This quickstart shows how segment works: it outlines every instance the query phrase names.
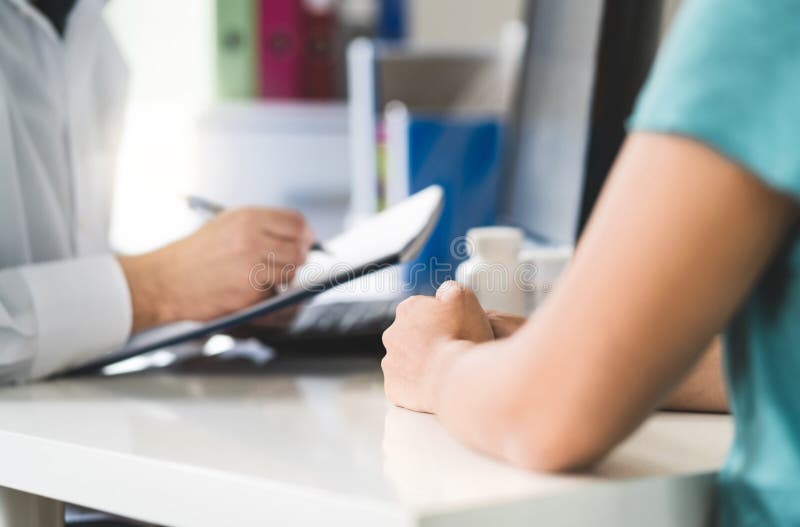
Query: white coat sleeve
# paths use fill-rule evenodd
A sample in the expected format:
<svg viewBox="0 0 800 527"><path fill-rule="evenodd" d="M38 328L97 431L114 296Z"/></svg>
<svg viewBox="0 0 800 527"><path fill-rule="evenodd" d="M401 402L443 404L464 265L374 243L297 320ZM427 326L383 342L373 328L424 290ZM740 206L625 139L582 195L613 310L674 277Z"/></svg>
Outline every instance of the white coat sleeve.
<svg viewBox="0 0 800 527"><path fill-rule="evenodd" d="M128 285L118 261L111 255L35 264L0 270L0 383L16 382L40 378L88 361L121 348L129 338L132 314Z"/></svg>
<svg viewBox="0 0 800 527"><path fill-rule="evenodd" d="M132 320L131 302L127 282L118 261L111 255L88 257L31 264L14 262L30 261L30 250L25 243L15 243L15 232L24 232L24 222L12 213L26 206L15 183L26 174L18 174L8 111L0 83L0 210L4 219L0 224L0 384L40 378L116 350L124 345L128 338Z"/></svg>

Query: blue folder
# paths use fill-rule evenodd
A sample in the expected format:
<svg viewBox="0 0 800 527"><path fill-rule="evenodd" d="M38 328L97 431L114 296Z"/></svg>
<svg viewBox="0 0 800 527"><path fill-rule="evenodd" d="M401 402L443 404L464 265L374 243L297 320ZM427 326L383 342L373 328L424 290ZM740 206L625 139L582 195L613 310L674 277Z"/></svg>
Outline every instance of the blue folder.
<svg viewBox="0 0 800 527"><path fill-rule="evenodd" d="M407 279L418 292L428 292L446 280L454 278L457 265L467 257L464 235L470 228L495 224L495 219L501 163L504 128L497 117L436 117L414 116L409 121L408 131L409 165L410 180L407 185L411 194L433 184L441 186L444 190L444 208L438 224L418 258L407 266Z"/></svg>

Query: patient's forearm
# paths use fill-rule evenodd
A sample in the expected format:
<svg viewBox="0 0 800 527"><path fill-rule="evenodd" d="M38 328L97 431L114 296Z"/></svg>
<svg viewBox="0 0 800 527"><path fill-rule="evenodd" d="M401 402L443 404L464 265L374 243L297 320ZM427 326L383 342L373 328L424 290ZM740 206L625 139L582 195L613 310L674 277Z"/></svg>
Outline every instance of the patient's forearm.
<svg viewBox="0 0 800 527"><path fill-rule="evenodd" d="M723 348L721 338L715 337L700 361L675 390L669 396L661 408L671 410L706 412L728 412L728 403L722 365L722 354Z"/></svg>
<svg viewBox="0 0 800 527"><path fill-rule="evenodd" d="M725 383L722 367L722 343L720 337L715 337L700 361L675 390L668 397L661 408L669 410L705 412L728 412L728 407ZM488 312L488 316L496 337L501 338L509 337L525 324L526 319L502 313Z"/></svg>

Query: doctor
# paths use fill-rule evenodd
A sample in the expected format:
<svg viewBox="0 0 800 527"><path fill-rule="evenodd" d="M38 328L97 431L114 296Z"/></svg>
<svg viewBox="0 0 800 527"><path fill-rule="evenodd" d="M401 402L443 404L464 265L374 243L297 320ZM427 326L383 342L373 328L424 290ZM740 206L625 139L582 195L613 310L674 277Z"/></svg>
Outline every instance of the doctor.
<svg viewBox="0 0 800 527"><path fill-rule="evenodd" d="M126 68L101 14L106 0L0 0L0 383L39 378L115 350L125 343L131 332L182 319L206 320L254 303L265 294L250 287L248 273L255 264L268 261L276 267L302 263L314 238L301 215L293 212L258 208L235 210L219 216L191 236L155 252L133 257L114 257L107 245L113 175L126 90Z"/></svg>

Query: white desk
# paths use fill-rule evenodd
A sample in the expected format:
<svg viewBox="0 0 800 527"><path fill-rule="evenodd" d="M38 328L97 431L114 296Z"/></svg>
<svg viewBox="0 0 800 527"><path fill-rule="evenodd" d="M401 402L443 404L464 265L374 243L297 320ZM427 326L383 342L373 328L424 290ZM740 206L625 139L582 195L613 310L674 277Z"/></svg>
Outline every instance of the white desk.
<svg viewBox="0 0 800 527"><path fill-rule="evenodd" d="M708 513L713 471L722 463L732 434L730 420L723 416L664 414L654 417L638 433L589 475L551 476L523 472L474 454L451 439L433 417L389 407L384 398L380 374L371 366L343 373L266 371L263 375L231 376L147 375L106 379L70 380L0 390L0 485L149 522L173 526L325 525L330 526L614 525L683 526L702 525Z"/></svg>

